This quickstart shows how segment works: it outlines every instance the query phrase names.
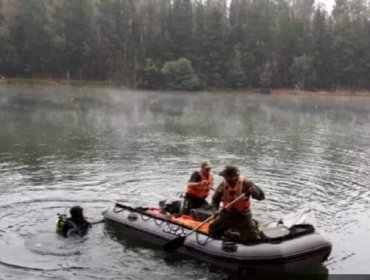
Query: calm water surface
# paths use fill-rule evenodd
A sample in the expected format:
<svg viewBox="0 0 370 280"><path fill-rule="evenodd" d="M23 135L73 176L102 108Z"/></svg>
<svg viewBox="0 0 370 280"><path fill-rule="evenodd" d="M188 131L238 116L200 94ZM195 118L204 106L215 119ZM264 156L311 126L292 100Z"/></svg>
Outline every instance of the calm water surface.
<svg viewBox="0 0 370 280"><path fill-rule="evenodd" d="M333 252L323 269L331 273L370 273L369 258L370 238L370 189L370 98L282 96L273 96L208 93L201 94L148 92L134 92L126 90L88 89L48 87L0 86L0 279L149 279L217 279L235 279L228 272L219 270L189 258L169 257L164 253L113 235L101 224L92 229L88 237L82 240L64 240L53 234L56 215L77 204L84 206L90 220L101 220L101 213L113 199L128 202L139 206L152 205L182 190L190 174L202 159L209 159L217 170L229 162L239 166L242 172L265 190L267 200L254 203L254 215L273 218L307 207L315 210L318 228L333 241Z"/></svg>

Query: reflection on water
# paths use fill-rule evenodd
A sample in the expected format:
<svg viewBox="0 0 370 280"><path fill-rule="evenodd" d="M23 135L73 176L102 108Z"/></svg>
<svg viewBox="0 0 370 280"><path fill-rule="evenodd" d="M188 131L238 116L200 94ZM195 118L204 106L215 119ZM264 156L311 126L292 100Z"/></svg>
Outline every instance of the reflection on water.
<svg viewBox="0 0 370 280"><path fill-rule="evenodd" d="M156 205L157 201L183 190L189 175L201 160L209 159L217 170L227 163L238 164L242 172L265 190L268 199L253 204L255 216L278 217L304 207L315 208L318 226L334 242L333 253L325 266L329 273L370 273L365 262L368 258L370 216L369 211L370 192L368 185L370 178L370 104L367 98L330 97L274 96L209 93L200 94L152 92L146 93L121 90L51 87L44 88L4 87L0 87L0 221L0 275L6 278L12 275L37 279L61 278L97 279L146 279L148 272L155 279L182 279L186 277L194 279L236 279L224 271L214 271L209 265L187 258L169 262L162 252L140 246L136 247L129 241L119 243L100 225L96 226L82 243L67 244L52 233L57 214L76 204L83 205L90 220L98 220L110 200L122 200L138 205Z"/></svg>

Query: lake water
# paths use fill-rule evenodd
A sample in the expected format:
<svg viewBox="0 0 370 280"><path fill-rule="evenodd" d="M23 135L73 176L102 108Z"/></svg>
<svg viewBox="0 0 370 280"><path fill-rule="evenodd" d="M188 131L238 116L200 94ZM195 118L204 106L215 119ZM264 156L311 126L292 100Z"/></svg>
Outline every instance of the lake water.
<svg viewBox="0 0 370 280"><path fill-rule="evenodd" d="M238 165L243 173L265 190L267 200L253 203L253 216L275 218L308 206L315 210L318 228L333 242L333 253L323 267L329 274L346 273L370 273L369 259L370 237L370 99L365 97L276 96L228 93L172 93L131 91L123 89L102 89L0 85L0 279L149 279L235 279L228 272L216 269L190 258L170 257L163 252L114 236L101 224L94 227L86 238L78 241L59 238L54 232L57 213L63 213L74 205L83 205L87 217L92 221L100 220L102 211L114 200L128 202L139 206L156 205L158 201L184 190L185 183L200 161L208 158L217 171L229 162Z"/></svg>

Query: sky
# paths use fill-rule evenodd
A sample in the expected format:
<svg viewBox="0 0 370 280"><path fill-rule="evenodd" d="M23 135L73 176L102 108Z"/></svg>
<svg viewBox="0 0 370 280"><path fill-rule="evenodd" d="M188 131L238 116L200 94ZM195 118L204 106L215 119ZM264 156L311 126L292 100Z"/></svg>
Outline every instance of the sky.
<svg viewBox="0 0 370 280"><path fill-rule="evenodd" d="M320 2L324 4L325 4L326 7L329 12L331 12L334 5L335 0L319 0L315 2Z"/></svg>
<svg viewBox="0 0 370 280"><path fill-rule="evenodd" d="M335 1L336 0L315 0L316 3L322 2L321 3L325 4L326 7L329 13L332 11ZM229 4L231 0L228 0L228 2Z"/></svg>

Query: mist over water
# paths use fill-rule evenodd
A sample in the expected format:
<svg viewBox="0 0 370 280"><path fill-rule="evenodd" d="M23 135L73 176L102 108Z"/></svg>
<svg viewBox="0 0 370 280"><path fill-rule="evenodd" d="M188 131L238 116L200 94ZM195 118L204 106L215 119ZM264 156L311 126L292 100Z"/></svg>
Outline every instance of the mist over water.
<svg viewBox="0 0 370 280"><path fill-rule="evenodd" d="M315 208L318 228L333 241L333 253L325 265L329 273L370 273L367 265L370 228L370 189L370 99L363 97L282 96L249 95L225 93L172 93L101 89L50 87L0 86L0 278L12 279L147 279L149 274L154 279L226 279L231 275L191 259L178 257L169 259L164 252L113 235L102 225L97 225L83 240L63 240L54 234L56 215L77 204L83 206L88 217L93 221L100 220L102 211L115 199L139 206L156 205L158 201L184 190L186 181L201 160L209 159L217 171L229 162L238 165L242 173L264 189L267 200L253 203L254 217L275 218L304 207Z"/></svg>

